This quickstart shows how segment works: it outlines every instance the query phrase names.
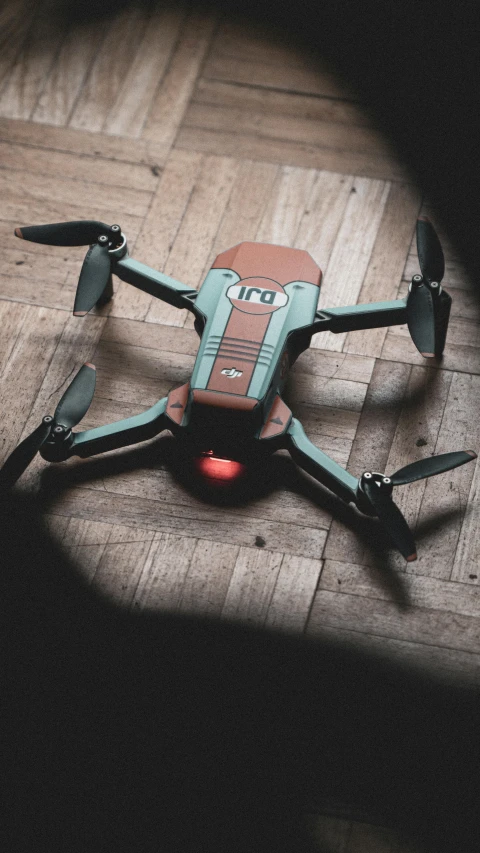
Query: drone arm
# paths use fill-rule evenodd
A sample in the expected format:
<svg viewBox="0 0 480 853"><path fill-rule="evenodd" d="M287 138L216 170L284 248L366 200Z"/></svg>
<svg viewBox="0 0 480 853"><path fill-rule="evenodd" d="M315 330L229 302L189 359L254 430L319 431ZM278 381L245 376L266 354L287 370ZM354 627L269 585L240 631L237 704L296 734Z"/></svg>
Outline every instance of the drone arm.
<svg viewBox="0 0 480 853"><path fill-rule="evenodd" d="M194 312L194 302L197 295L197 291L129 257L125 257L114 262L112 266L112 272L122 280L155 297L175 307L189 310Z"/></svg>
<svg viewBox="0 0 480 853"><path fill-rule="evenodd" d="M293 460L303 469L337 495L347 502L356 502L358 486L358 480L318 448L308 439L300 422L293 418L287 432L287 442L286 446Z"/></svg>
<svg viewBox="0 0 480 853"><path fill-rule="evenodd" d="M390 301L318 310L312 328L312 333L323 331L329 331L337 333L397 325L401 325L407 322L407 299Z"/></svg>
<svg viewBox="0 0 480 853"><path fill-rule="evenodd" d="M74 433L72 443L65 447L61 455L61 460L74 456L87 457L140 442L153 437L169 427L169 421L165 413L168 399L165 397L149 409L142 413L104 426ZM49 447L46 443L42 449L41 455L49 461L60 461L57 453L53 456L49 451Z"/></svg>

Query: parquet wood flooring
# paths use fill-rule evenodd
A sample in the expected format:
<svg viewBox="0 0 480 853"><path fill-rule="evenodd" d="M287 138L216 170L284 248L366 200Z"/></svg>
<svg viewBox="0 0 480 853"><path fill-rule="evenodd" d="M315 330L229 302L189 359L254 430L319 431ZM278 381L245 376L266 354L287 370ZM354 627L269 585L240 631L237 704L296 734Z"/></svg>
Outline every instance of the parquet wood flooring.
<svg viewBox="0 0 480 853"><path fill-rule="evenodd" d="M415 217L422 211L436 217L351 96L333 78L288 47L203 13L128 10L96 27L76 31L39 18L34 5L11 1L1 19L7 49L0 53L0 236L3 251L0 272L0 383L2 399L0 462L54 405L76 369L87 359L98 366L97 392L83 425L98 425L139 412L188 379L199 339L184 314L116 280L114 301L81 320L70 315L83 249L62 249L18 241L12 234L16 225L86 218L121 223L133 257L197 288L217 253L245 239L272 242L308 250L324 271L320 307L381 300L402 296L418 265L414 240ZM128 607L200 613L310 634L335 636L447 674L477 677L480 663L479 465L468 465L437 478L398 489L395 497L417 535L419 560L408 565L392 551L377 524L345 506L279 454L272 461L271 485L235 507L220 492L214 503L201 499L171 467L172 440L168 433L158 440L91 460L72 460L49 470L38 458L18 487L50 490L49 524L95 588ZM314 441L356 476L369 467L390 472L412 460L448 450L480 447L480 310L472 288L447 242L445 285L454 299L444 359L425 363L403 327L338 335L320 334L292 371L287 399ZM322 817L316 829L343 853L406 851L407 847L370 826Z"/></svg>

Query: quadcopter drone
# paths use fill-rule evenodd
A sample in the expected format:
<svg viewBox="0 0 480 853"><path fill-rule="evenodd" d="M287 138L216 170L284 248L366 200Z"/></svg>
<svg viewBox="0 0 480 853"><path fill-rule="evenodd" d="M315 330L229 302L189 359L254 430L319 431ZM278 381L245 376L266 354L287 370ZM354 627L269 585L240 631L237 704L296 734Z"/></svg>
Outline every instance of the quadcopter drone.
<svg viewBox="0 0 480 853"><path fill-rule="evenodd" d="M280 449L287 449L296 463L347 503L353 502L362 513L378 517L396 547L408 562L417 558L413 533L392 498L393 487L439 474L477 458L473 451L452 452L415 461L389 476L368 470L357 480L312 443L281 397L290 367L309 345L313 334L326 330L338 333L407 323L413 342L424 357L438 357L443 353L452 299L441 286L445 264L440 242L431 222L423 216L417 222L416 236L421 274L414 275L406 298L392 301L317 310L322 273L312 257L304 250L251 242L242 243L218 255L198 292L130 258L121 227L90 220L17 228L14 234L29 241L58 246L90 246L81 270L73 314L84 317L95 305L103 305L113 297L112 275L169 304L193 313L200 342L192 377L145 412L99 428L72 432L89 408L95 389L95 366L84 363L62 397L53 416L48 416L9 456L0 472L0 483L3 489L13 486L38 451L47 462L63 461L74 455L85 457L147 440L168 429L198 455L222 461L233 460L247 465Z"/></svg>

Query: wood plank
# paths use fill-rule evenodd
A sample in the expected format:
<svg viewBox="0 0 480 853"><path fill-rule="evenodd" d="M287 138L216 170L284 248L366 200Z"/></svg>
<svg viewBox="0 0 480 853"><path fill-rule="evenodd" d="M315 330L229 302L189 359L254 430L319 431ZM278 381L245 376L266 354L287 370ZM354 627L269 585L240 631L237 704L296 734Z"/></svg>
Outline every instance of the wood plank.
<svg viewBox="0 0 480 853"><path fill-rule="evenodd" d="M176 611L179 605L184 583L193 555L196 543L196 539L161 532L155 535L133 598L133 608L155 610L159 609Z"/></svg>
<svg viewBox="0 0 480 853"><path fill-rule="evenodd" d="M480 347L475 344L477 339L476 324L466 321L453 319L450 323L446 346L441 360L431 359L433 369L440 368L446 372L451 371L475 374L480 374ZM381 354L382 359L416 365L420 365L426 361L416 349L406 328L399 326L390 329L387 333ZM470 343L462 343L462 341L468 336ZM457 339L452 341L452 335Z"/></svg>
<svg viewBox="0 0 480 853"><path fill-rule="evenodd" d="M283 558L283 554L276 551L270 551L266 552L261 549L242 547L239 552L228 588L224 605L222 609L222 618L238 620L263 625L267 617L268 611Z"/></svg>
<svg viewBox="0 0 480 853"><path fill-rule="evenodd" d="M250 86L246 84L224 82L200 77L197 82L191 101L194 104L210 105L214 107L238 108L248 111L279 116L294 116L299 118L339 123L348 125L369 126L370 122L368 116L358 105L346 100L328 97L305 95L277 90Z"/></svg>
<svg viewBox="0 0 480 853"><path fill-rule="evenodd" d="M316 423L318 432L325 435L353 440L358 425L359 417L359 412L355 411L327 406L321 406L302 404L297 404L294 408L295 416L299 418L304 425Z"/></svg>
<svg viewBox="0 0 480 853"><path fill-rule="evenodd" d="M282 561L265 618L265 625L279 630L300 633L304 630L322 569L323 564L321 560L315 560L285 555Z"/></svg>
<svg viewBox="0 0 480 853"><path fill-rule="evenodd" d="M267 151L269 140L302 143L320 148L329 148L342 151L375 155L386 157L390 156L390 149L378 132L359 123L346 127L345 123L286 114L280 115L238 106L215 105L191 102L186 112L183 123L184 128L196 129L214 132L221 132L229 128L239 128L244 135L255 135L259 141L264 140Z"/></svg>
<svg viewBox="0 0 480 853"><path fill-rule="evenodd" d="M84 578L90 582L94 576L96 572L112 530L112 525L104 522L69 518L61 543L68 556L77 567Z"/></svg>
<svg viewBox="0 0 480 853"><path fill-rule="evenodd" d="M368 266L390 189L390 183L362 178L355 178L342 222L325 273L318 306L324 308L356 304ZM336 351L341 351L347 338L345 333L335 335L327 331L313 341L313 346Z"/></svg>
<svg viewBox="0 0 480 853"><path fill-rule="evenodd" d="M296 373L306 373L333 379L354 381L367 384L371 382L376 361L372 358L352 355L344 353L338 353L326 350L310 349L303 352L292 368L292 382L295 382Z"/></svg>
<svg viewBox="0 0 480 853"><path fill-rule="evenodd" d="M360 412L364 402L367 386L363 383L333 378L327 379L309 374L302 374L296 373L295 382L290 385L288 399L294 409L300 404L307 404L311 406L327 406Z"/></svg>
<svg viewBox="0 0 480 853"><path fill-rule="evenodd" d="M295 247L304 249L309 252L324 272L328 264L350 195L354 180L353 176L330 172L322 170L316 173L315 180L295 238Z"/></svg>
<svg viewBox="0 0 480 853"><path fill-rule="evenodd" d="M202 155L195 153L173 151L167 162L138 237L131 249L136 259L159 270L163 271L202 167L204 160ZM127 317L131 319L144 320L153 301L152 297L124 283L119 284L112 307L112 315L118 317ZM175 272L171 274L178 280L179 276ZM177 315L183 313L177 310Z"/></svg>
<svg viewBox="0 0 480 853"><path fill-rule="evenodd" d="M406 395L411 372L410 366L376 360L357 428L349 461L349 470L358 477L368 470L386 470L389 454Z"/></svg>
<svg viewBox="0 0 480 853"><path fill-rule="evenodd" d="M359 303L383 301L397 298L398 287L401 280L405 256L420 206L420 195L408 184L392 183L363 283L358 298ZM387 329L381 328L349 333L346 337L344 350L378 357L381 352Z"/></svg>
<svg viewBox="0 0 480 853"><path fill-rule="evenodd" d="M206 275L218 254L244 241L256 241L259 227L272 192L275 180L278 174L278 167L272 164L246 160L240 162L237 176L232 189L231 195L208 259L202 274L202 280Z"/></svg>
<svg viewBox="0 0 480 853"><path fill-rule="evenodd" d="M23 43L36 11L36 4L31 4L22 10L24 14L19 14L18 0L5 0L0 11L0 86L8 76L22 48Z"/></svg>
<svg viewBox="0 0 480 853"><path fill-rule="evenodd" d="M0 96L0 115L16 119L28 119L31 115L64 36L66 23L62 16L49 15L39 8L22 42L20 52L15 56L15 61L5 79ZM30 13L26 13L27 20L32 18Z"/></svg>
<svg viewBox="0 0 480 853"><path fill-rule="evenodd" d="M451 578L455 581L459 581L470 585L479 583L480 549L479 545L480 515L479 511L480 503L480 467L477 461L471 485L466 512L460 533Z"/></svg>
<svg viewBox="0 0 480 853"><path fill-rule="evenodd" d="M291 92L340 98L345 98L345 90L338 85L337 78L306 61L292 51L282 61L274 62L244 58L238 54L234 56L223 56L212 50L203 70L203 78L217 80L286 91Z"/></svg>
<svg viewBox="0 0 480 853"><path fill-rule="evenodd" d="M114 524L152 529L182 536L187 526L192 537L252 547L259 536L266 542L262 553L274 550L317 559L322 553L326 535L326 530L285 522L273 522L263 519L252 519L242 515L242 524L238 524L239 514L233 511L221 510L211 506L199 507L179 506L169 503L113 494L88 488L81 488L62 493L61 500L49 512L56 514L103 521Z"/></svg>
<svg viewBox="0 0 480 853"><path fill-rule="evenodd" d="M102 19L94 15L90 20L75 21L67 33L51 68L42 91L33 110L31 118L35 122L60 126L66 125L79 96L90 67L98 52L105 37L109 23L108 18Z"/></svg>
<svg viewBox="0 0 480 853"><path fill-rule="evenodd" d="M456 613L411 606L407 609L399 608L398 603L381 601L354 595L319 590L315 596L308 625L308 634L316 633L324 627L337 628L396 640L400 640L464 651L478 655L480 651L479 627L480 621L477 617L466 616Z"/></svg>
<svg viewBox="0 0 480 853"><path fill-rule="evenodd" d="M189 613L196 613L208 616L220 616L239 551L239 547L230 545L220 542L211 542L203 539L197 541L183 586L179 602L179 611Z"/></svg>
<svg viewBox="0 0 480 853"><path fill-rule="evenodd" d="M467 616L480 617L480 588L461 582L455 582L431 576L420 576L402 573L401 584L405 598L409 606ZM357 596L368 599L398 603L398 588L382 582L377 574L366 567L345 562L326 560L319 582L319 589L324 589L334 593Z"/></svg>
<svg viewBox="0 0 480 853"><path fill-rule="evenodd" d="M141 136L145 121L157 89L172 56L185 15L183 8L164 8L160 7L151 13L141 42L138 47L136 55L125 77L103 125L103 133L128 136L136 139Z"/></svg>
<svg viewBox="0 0 480 853"><path fill-rule="evenodd" d="M159 159L156 154L156 146L154 141L113 136L66 127L58 127L17 120L11 120L0 117L0 139L5 142L30 146L40 150L55 151L114 161L118 163L142 164L148 167L156 178L161 170ZM137 172L132 168L132 183L135 184Z"/></svg>
<svg viewBox="0 0 480 853"><path fill-rule="evenodd" d="M194 356L198 349L199 339L197 334L192 330L170 326L165 326L161 328L154 324L144 324L138 321L119 319L110 315L106 323L102 336L102 342L108 342L117 343L123 346L133 346L164 350L173 353L177 353Z"/></svg>
<svg viewBox="0 0 480 853"><path fill-rule="evenodd" d="M285 166L280 169L255 238L260 242L292 246L294 241L311 192L315 176L314 170L309 170L293 167Z"/></svg>
<svg viewBox="0 0 480 853"><path fill-rule="evenodd" d="M0 300L22 303L72 312L74 301L75 288L58 282L41 279L36 281L28 277L12 275L6 276L0 274Z"/></svg>
<svg viewBox="0 0 480 853"><path fill-rule="evenodd" d="M205 157L190 195L180 226L176 235L164 269L165 273L193 287L198 287L210 253L239 169L239 162L231 158ZM158 322L174 325L183 325L186 319L185 313L155 299L151 304L146 318L148 322Z"/></svg>
<svg viewBox="0 0 480 853"><path fill-rule="evenodd" d="M130 528L119 525L109 525L110 529L109 535L91 578L94 589L104 595L107 599L123 606L131 606L147 558L154 538L154 531Z"/></svg>
<svg viewBox="0 0 480 853"><path fill-rule="evenodd" d="M193 10L189 15L182 29L181 35L162 83L153 103L142 132L142 138L155 141L159 162L164 162L170 151L181 123L212 36L215 20L211 14L202 10Z"/></svg>
<svg viewBox="0 0 480 853"><path fill-rule="evenodd" d="M22 306L23 320L21 331L9 353L0 382L0 388L4 407L2 422L0 429L0 443L2 462L18 443L25 425L43 382L44 377L52 358L63 330L66 318L65 312L30 306Z"/></svg>
<svg viewBox="0 0 480 853"><path fill-rule="evenodd" d="M110 18L110 25L103 43L97 53L94 61L83 84L80 94L69 119L69 125L75 128L86 129L92 132L101 131L111 108L128 73L147 25L147 19L143 9L133 6L117 11L116 15Z"/></svg>
<svg viewBox="0 0 480 853"><path fill-rule="evenodd" d="M29 176L28 184L21 181L19 172L3 169L0 172L0 191L2 192L3 204L2 218L12 219L21 211L28 210L29 201L33 210L40 209L51 210L57 207L61 212L62 205L70 206L73 195L75 207L85 208L85 216L80 218L90 218L89 211L93 209L111 211L110 216L116 211L118 219L124 215L144 218L151 200L151 192L91 182L80 179L54 177L41 174Z"/></svg>
<svg viewBox="0 0 480 853"><path fill-rule="evenodd" d="M232 156L299 167L321 169L377 179L406 181L408 178L403 167L391 156L386 156L376 152L347 151L323 146L317 146L280 139L261 139L255 133L249 134L227 129L222 132L195 127L181 126L175 141L175 148L197 151L224 156Z"/></svg>
<svg viewBox="0 0 480 853"><path fill-rule="evenodd" d="M410 568L413 572L447 579L451 576L456 558L456 552L469 499L469 495L476 464L470 463L444 474L427 480L417 523L418 561ZM463 374L453 374L437 441L434 448L435 454L464 449L480 450L480 427L477 402L480 394L480 377ZM477 508L473 503L470 510L475 514Z"/></svg>
<svg viewBox="0 0 480 853"><path fill-rule="evenodd" d="M14 348L21 333L22 327L28 312L21 306L17 304L0 301L0 323L2 330L2 334L0 338L0 377L2 376L12 354Z"/></svg>
<svg viewBox="0 0 480 853"><path fill-rule="evenodd" d="M65 151L49 149L47 145L41 146L5 141L0 143L0 154L4 179L11 173L11 180L19 181L21 174L27 173L30 181L47 175L49 179L61 180L70 179L79 182L102 185L105 194L105 185L111 187L121 187L130 192L152 192L156 190L159 180L149 166L114 161L106 156L102 156L101 146L97 143L97 151L72 153ZM69 143L67 138L63 144ZM71 135L71 131L66 132Z"/></svg>

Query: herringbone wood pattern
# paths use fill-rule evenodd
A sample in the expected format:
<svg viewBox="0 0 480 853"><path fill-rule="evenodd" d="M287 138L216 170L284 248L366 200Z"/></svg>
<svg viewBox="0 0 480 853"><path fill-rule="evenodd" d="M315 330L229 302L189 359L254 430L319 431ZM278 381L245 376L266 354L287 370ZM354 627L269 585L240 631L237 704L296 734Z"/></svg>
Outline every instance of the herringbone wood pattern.
<svg viewBox="0 0 480 853"><path fill-rule="evenodd" d="M337 305L398 297L417 268L413 229L420 210L436 218L348 92L290 48L207 15L176 11L127 9L112 20L73 29L47 18L31 3L12 0L1 13L4 47L0 55L1 302L0 377L2 400L0 462L55 404L81 362L94 361L98 369L97 392L83 426L99 425L143 410L189 377L198 341L189 317L118 281L114 301L82 319L72 317L73 296L84 251L21 243L12 235L15 225L86 218L121 223L133 256L197 288L217 253L245 239L275 242L308 250L325 272L320 305ZM333 635L454 674L477 675L480 661L479 467L471 464L437 478L397 490L398 503L417 532L419 561L408 565L390 550L376 523L343 506L281 455L272 460L272 486L233 506L220 491L212 504L171 469L172 439L167 435L146 445L86 461L71 460L49 472L39 458L21 481L24 488L51 493L48 522L95 587L129 607L194 611L297 631ZM390 471L427 454L480 446L480 367L479 306L457 259L445 242L447 265L445 284L453 297L453 311L444 360L425 364L403 327L342 335L320 334L294 368L287 399L314 441L356 476L367 468ZM370 827L330 818L318 827L335 849L347 853L400 851L401 842Z"/></svg>

